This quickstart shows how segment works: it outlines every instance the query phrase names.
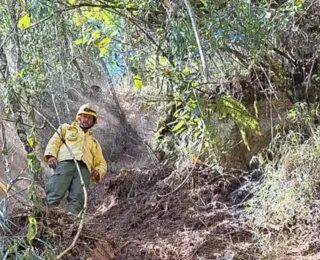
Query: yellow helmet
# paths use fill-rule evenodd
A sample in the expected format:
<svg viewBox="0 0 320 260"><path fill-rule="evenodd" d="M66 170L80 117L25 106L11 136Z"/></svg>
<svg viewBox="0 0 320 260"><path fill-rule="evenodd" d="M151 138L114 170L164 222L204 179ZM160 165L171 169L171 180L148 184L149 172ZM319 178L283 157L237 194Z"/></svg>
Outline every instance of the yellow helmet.
<svg viewBox="0 0 320 260"><path fill-rule="evenodd" d="M79 121L79 115L81 114L85 114L93 116L95 120L95 124L97 124L97 115L96 111L93 106L88 103L89 104L86 104L82 105L78 111L78 112L75 118L75 121Z"/></svg>

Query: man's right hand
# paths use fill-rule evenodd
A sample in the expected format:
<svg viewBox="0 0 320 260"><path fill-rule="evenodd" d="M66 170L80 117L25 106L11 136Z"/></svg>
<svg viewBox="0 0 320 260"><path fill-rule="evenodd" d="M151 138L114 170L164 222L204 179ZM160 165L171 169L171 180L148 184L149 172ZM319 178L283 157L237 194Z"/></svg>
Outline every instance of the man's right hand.
<svg viewBox="0 0 320 260"><path fill-rule="evenodd" d="M48 166L53 169L55 169L57 167L58 163L57 158L56 158L52 156L48 159Z"/></svg>

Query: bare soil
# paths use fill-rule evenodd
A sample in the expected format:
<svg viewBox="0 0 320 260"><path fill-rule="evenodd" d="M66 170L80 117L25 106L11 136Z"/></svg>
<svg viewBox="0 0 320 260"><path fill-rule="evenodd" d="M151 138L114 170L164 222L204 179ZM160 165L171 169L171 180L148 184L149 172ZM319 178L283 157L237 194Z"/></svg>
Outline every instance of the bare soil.
<svg viewBox="0 0 320 260"><path fill-rule="evenodd" d="M114 246L114 259L120 260L139 259L250 259L249 255L243 254L243 247L252 240L252 235L237 223L242 208L241 204L235 205L235 200L242 199L240 195L229 195L240 187L241 179L225 178L215 170L195 170L191 175L185 185L169 196L175 187L163 184L164 180L174 173L167 169L159 169L157 170L131 171L125 174L110 175L104 184L93 185L90 190L89 208L86 226L90 231L111 241Z"/></svg>

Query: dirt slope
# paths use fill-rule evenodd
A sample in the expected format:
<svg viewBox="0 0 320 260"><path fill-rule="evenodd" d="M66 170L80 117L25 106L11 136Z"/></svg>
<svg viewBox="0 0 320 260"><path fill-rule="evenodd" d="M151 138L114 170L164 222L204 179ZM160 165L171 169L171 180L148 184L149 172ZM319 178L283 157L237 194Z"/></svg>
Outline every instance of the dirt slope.
<svg viewBox="0 0 320 260"><path fill-rule="evenodd" d="M86 224L90 229L112 241L115 246L115 259L121 260L132 259L250 259L249 255L244 255L244 248L253 236L247 232L237 223L242 208L241 201L249 194L239 192L240 183L245 184L246 179L241 177L237 180L225 177L216 169L195 169L184 186L172 194L167 196L177 183L183 180L190 168L186 168L183 172L171 172L167 169L132 171L125 174L112 174L105 183L90 187L89 213ZM170 180L175 179L170 185Z"/></svg>
<svg viewBox="0 0 320 260"><path fill-rule="evenodd" d="M115 165L109 172L103 183L92 185L89 192L88 215L86 219L86 227L95 234L108 240L112 246L112 254L108 254L110 259L124 260L137 259L251 259L250 252L244 253L248 242L252 239L252 235L245 231L239 220L242 216L243 202L250 197L248 190L259 178L259 174L240 173L234 172L237 178L224 173L222 167L198 165L193 167L192 163L187 163L175 171L163 167L153 160L152 154L142 146L138 149L131 142L127 150L128 156L121 155L116 158ZM131 94L131 96L124 95L124 100L122 108L129 122L144 140L151 141L153 124L138 98ZM179 186L187 177L187 180L183 186ZM106 259L106 256L100 256L100 259Z"/></svg>
<svg viewBox="0 0 320 260"><path fill-rule="evenodd" d="M100 184L92 184L89 191L88 211L85 220L85 226L75 248L65 259L102 259L106 260L159 259L253 259L245 249L252 237L240 224L241 212L243 208L242 202L249 197L248 188L241 190L242 185L252 185L257 179L247 174L234 173L238 178L224 173L222 169L216 166L194 165L187 163L175 171L159 165L143 141L151 141L154 122L151 116L146 114L142 104L134 96L125 96L131 100L122 107L132 128L128 129L124 124L117 107L108 93L104 92L98 97L71 97L69 105L71 112L67 114L61 109L62 122L71 122L79 106L88 101L97 107L99 115L99 123L93 130L102 146L109 165L107 177ZM54 235L56 248L54 250L57 254L71 244L79 225L63 214L63 202L59 211L40 215L38 221L49 227L37 230L41 239ZM45 129L40 133L42 146L38 149L40 156L47 141L53 133L53 129ZM55 114L45 106L51 105L46 103L41 109L47 116L55 120ZM15 218L17 226L26 222L25 217ZM45 166L44 173L48 175L50 171ZM186 183L180 187L181 182Z"/></svg>

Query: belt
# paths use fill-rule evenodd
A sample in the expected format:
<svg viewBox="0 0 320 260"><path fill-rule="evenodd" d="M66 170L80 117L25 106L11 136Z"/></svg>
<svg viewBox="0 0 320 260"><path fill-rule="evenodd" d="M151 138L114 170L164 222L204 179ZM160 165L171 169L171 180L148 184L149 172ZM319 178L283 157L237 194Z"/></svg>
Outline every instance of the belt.
<svg viewBox="0 0 320 260"><path fill-rule="evenodd" d="M79 165L79 166L83 166L87 167L87 165L81 160L76 160ZM64 161L70 162L74 162L74 160L66 160Z"/></svg>

